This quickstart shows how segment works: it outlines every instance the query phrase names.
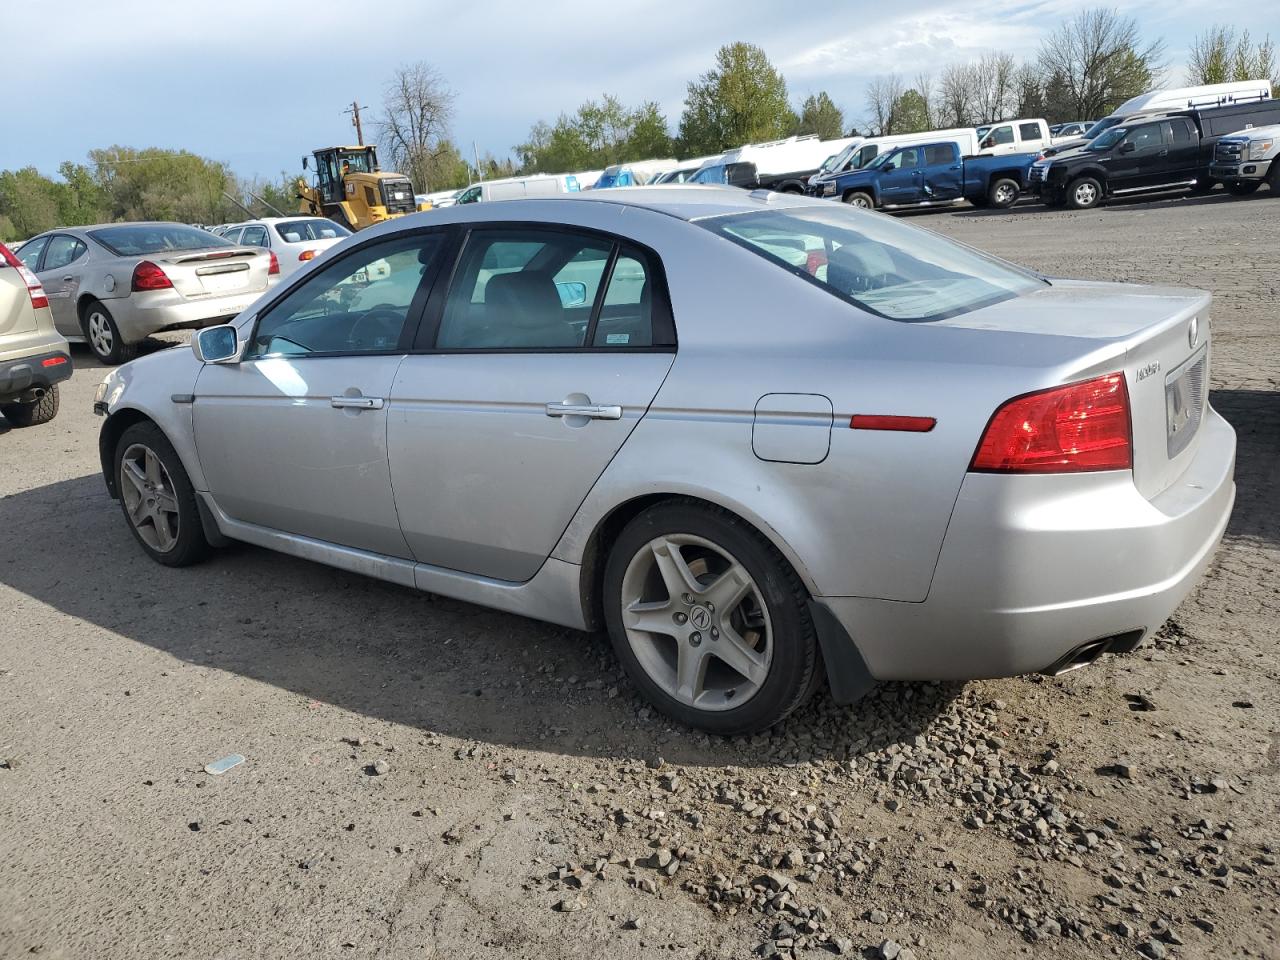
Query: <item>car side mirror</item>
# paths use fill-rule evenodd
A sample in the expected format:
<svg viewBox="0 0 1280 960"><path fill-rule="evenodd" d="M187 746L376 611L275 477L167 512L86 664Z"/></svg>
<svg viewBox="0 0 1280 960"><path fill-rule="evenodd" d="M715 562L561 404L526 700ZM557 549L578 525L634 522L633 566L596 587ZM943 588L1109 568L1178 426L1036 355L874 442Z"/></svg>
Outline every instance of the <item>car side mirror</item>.
<svg viewBox="0 0 1280 960"><path fill-rule="evenodd" d="M238 362L240 354L240 346L237 327L229 324L205 328L197 331L191 342L193 352L199 362L213 364L225 364Z"/></svg>
<svg viewBox="0 0 1280 960"><path fill-rule="evenodd" d="M563 281L555 283L563 307L579 306L586 303L586 296L587 288L585 282L571 281Z"/></svg>
<svg viewBox="0 0 1280 960"><path fill-rule="evenodd" d="M1121 145L1120 152L1123 153L1133 153L1136 149L1136 143L1129 141L1127 141Z"/></svg>
<svg viewBox="0 0 1280 960"><path fill-rule="evenodd" d="M302 159L302 167L305 171L309 168L309 158L305 156Z"/></svg>

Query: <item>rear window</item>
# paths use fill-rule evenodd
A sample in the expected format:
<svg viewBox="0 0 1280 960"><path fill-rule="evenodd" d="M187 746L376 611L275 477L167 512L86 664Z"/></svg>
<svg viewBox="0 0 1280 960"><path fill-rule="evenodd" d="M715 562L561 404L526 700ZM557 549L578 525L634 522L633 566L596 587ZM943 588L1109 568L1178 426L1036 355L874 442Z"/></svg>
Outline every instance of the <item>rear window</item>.
<svg viewBox="0 0 1280 960"><path fill-rule="evenodd" d="M343 238L351 235L350 231L333 221L325 218L310 218L275 223L274 229L281 239L289 243Z"/></svg>
<svg viewBox="0 0 1280 960"><path fill-rule="evenodd" d="M229 241L197 228L176 224L123 224L91 230L88 235L117 256L136 256L203 249L233 245Z"/></svg>
<svg viewBox="0 0 1280 960"><path fill-rule="evenodd" d="M705 218L693 222L738 244L769 261L876 315L899 321L931 321L959 315L1040 289L1049 284L1036 275L926 231L878 214L862 213L834 203L815 207L802 207Z"/></svg>

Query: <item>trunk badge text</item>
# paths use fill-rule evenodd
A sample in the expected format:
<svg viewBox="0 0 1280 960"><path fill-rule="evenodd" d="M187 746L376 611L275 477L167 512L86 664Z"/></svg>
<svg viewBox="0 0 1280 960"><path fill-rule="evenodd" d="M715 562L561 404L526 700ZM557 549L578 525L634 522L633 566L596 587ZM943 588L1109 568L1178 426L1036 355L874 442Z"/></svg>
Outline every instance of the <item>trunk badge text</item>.
<svg viewBox="0 0 1280 960"><path fill-rule="evenodd" d="M1160 370L1160 364L1158 360L1150 363L1140 368L1137 372L1137 380L1141 381L1154 374Z"/></svg>

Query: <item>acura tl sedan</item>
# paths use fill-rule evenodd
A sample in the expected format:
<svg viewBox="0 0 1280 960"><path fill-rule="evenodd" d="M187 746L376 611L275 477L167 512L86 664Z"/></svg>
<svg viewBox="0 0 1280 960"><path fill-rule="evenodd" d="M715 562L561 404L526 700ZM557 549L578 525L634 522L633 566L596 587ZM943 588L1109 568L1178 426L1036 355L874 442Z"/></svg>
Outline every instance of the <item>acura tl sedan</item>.
<svg viewBox="0 0 1280 960"><path fill-rule="evenodd" d="M682 185L455 207L391 221L347 239L225 325L199 331L191 349L155 353L110 372L95 398L105 479L141 549L163 565L189 565L233 539L416 588L584 630L604 627L635 686L660 709L689 725L725 735L764 729L792 712L826 680L837 702L851 702L881 680L953 680L1069 670L1135 647L1168 617L1207 566L1233 507L1235 433L1207 403L1210 296L1194 290L1048 279L880 214L764 191Z"/></svg>
<svg viewBox="0 0 1280 960"><path fill-rule="evenodd" d="M206 230L176 223L134 222L58 229L30 239L15 254L40 280L46 292L56 328L70 342L85 342L102 362L115 365L134 358L138 344L153 333L221 324L237 315L261 295L282 271L275 253L253 246L238 246Z"/></svg>

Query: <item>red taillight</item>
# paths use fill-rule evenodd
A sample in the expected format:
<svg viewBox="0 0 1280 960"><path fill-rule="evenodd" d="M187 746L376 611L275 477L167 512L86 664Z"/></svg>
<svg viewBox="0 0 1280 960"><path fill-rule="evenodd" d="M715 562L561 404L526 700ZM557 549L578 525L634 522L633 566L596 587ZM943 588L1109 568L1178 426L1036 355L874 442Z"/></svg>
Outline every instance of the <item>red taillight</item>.
<svg viewBox="0 0 1280 960"><path fill-rule="evenodd" d="M316 254L316 250L305 250L298 255L298 260L301 262L309 261L315 258Z"/></svg>
<svg viewBox="0 0 1280 960"><path fill-rule="evenodd" d="M276 275L280 274L280 268L279 261L276 254L273 252L269 252L270 262L268 273L270 275Z"/></svg>
<svg viewBox="0 0 1280 960"><path fill-rule="evenodd" d="M41 364L42 368L47 368L62 365L68 362L68 358L64 356L59 355L44 359Z"/></svg>
<svg viewBox="0 0 1280 960"><path fill-rule="evenodd" d="M1018 473L1058 473L1130 469L1132 465L1130 410L1125 378L1120 372L1011 399L998 409L991 419L970 465L972 471Z"/></svg>
<svg viewBox="0 0 1280 960"><path fill-rule="evenodd" d="M35 309L48 308L49 302L42 285L36 275L4 245L0 243L0 265L6 264L16 269L22 278L27 289L32 308Z"/></svg>
<svg viewBox="0 0 1280 960"><path fill-rule="evenodd" d="M172 282L160 267L152 262L143 260L136 265L133 272L131 286L131 292L150 291L172 288Z"/></svg>

